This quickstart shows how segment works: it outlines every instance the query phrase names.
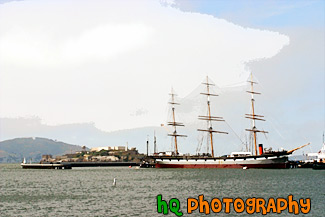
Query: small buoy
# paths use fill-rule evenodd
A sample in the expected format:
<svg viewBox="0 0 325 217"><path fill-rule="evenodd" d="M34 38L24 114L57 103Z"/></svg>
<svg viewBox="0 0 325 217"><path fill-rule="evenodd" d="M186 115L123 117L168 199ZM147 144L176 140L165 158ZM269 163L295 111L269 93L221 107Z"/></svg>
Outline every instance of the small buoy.
<svg viewBox="0 0 325 217"><path fill-rule="evenodd" d="M131 164L129 167L130 168L132 168Z"/></svg>
<svg viewBox="0 0 325 217"><path fill-rule="evenodd" d="M116 178L114 178L113 182L113 186L116 186Z"/></svg>
<svg viewBox="0 0 325 217"><path fill-rule="evenodd" d="M244 166L243 169L246 170L247 168L247 166Z"/></svg>

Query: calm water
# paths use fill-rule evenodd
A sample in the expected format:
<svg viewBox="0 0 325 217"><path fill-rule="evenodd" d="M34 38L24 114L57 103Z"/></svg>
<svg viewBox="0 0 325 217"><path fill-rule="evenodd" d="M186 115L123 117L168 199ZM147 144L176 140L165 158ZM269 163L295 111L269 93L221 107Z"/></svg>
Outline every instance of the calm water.
<svg viewBox="0 0 325 217"><path fill-rule="evenodd" d="M203 193L206 199L229 197L237 198L258 197L268 198L286 197L291 193L297 201L300 198L311 198L311 212L305 216L321 217L325 216L325 171L317 171L310 169L275 170L205 169L142 169L118 168L75 168L71 170L22 170L18 164L0 164L0 216L165 216L156 212L156 196L161 193L164 199L168 200L174 197L180 200L184 216L199 216L198 210L191 214L186 213L186 197L192 197L196 198ZM235 214L233 208L230 214L221 213L217 214L212 213L207 216L250 216L246 214ZM268 214L265 216L296 216L288 213L279 214ZM112 183L114 176L117 180L117 186L113 188ZM177 216L171 212L168 216ZM256 214L252 216L262 216L262 214Z"/></svg>

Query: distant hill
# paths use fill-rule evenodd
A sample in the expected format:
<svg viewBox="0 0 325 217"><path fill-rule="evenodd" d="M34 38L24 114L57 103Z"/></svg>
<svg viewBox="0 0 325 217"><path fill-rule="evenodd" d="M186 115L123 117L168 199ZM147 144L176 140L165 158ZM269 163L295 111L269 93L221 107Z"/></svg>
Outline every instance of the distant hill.
<svg viewBox="0 0 325 217"><path fill-rule="evenodd" d="M20 162L25 157L27 160L32 159L33 162L38 162L43 154L50 154L54 156L77 151L81 151L81 146L73 145L62 142L56 141L49 139L35 137L37 138L18 138L4 141L0 142L0 163L9 163Z"/></svg>

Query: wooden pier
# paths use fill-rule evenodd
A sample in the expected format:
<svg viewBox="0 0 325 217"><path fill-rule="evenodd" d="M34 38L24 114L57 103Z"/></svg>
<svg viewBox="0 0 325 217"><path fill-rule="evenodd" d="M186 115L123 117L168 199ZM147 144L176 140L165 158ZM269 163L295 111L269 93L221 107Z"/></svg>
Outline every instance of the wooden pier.
<svg viewBox="0 0 325 217"><path fill-rule="evenodd" d="M21 163L22 168L25 169L72 169L72 167L125 167L140 166L140 164L139 163L131 162L57 162L55 163Z"/></svg>
<svg viewBox="0 0 325 217"><path fill-rule="evenodd" d="M48 163L44 164L28 163L21 163L22 168L25 169L70 169L72 168L71 165L67 164L57 163Z"/></svg>
<svg viewBox="0 0 325 217"><path fill-rule="evenodd" d="M131 162L62 162L63 165L68 165L72 167L125 167L134 166L138 166L140 165L139 163Z"/></svg>

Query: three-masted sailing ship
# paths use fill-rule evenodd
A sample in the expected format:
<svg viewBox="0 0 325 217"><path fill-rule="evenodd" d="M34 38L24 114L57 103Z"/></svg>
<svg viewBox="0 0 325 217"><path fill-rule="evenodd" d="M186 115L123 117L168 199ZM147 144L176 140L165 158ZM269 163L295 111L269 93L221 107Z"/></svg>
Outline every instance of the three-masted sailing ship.
<svg viewBox="0 0 325 217"><path fill-rule="evenodd" d="M292 154L295 151L310 144L304 145L288 151L284 150L280 151L263 151L263 145L259 143L259 150L257 147L257 133L267 133L266 131L257 129L255 121L265 121L264 116L255 114L255 102L254 95L261 94L254 91L254 84L258 84L253 79L252 73L249 81L250 85L250 89L247 93L251 94L251 114L245 114L245 118L252 120L252 125L250 129L245 129L252 134L253 140L253 145L252 143L253 150L250 152L233 152L231 155L218 157L214 156L213 134L227 134L229 133L213 129L212 122L226 121L221 117L212 115L210 97L219 96L211 92L211 88L214 84L210 82L208 77L206 78L206 82L201 83L206 86L206 92L200 94L207 96L207 115L203 115L199 116L199 120L207 121L207 129L199 129L197 130L208 134L211 150L211 154L201 155L193 155L187 156L179 155L177 140L178 137L185 137L185 135L178 134L176 127L185 125L175 120L175 105L179 105L174 100L175 95L172 90L171 96L172 100L169 102L172 106L172 110L173 120L167 124L173 126L174 132L168 135L174 137L175 150L171 156L152 156L155 162L156 168L246 168L288 168L288 155Z"/></svg>

